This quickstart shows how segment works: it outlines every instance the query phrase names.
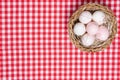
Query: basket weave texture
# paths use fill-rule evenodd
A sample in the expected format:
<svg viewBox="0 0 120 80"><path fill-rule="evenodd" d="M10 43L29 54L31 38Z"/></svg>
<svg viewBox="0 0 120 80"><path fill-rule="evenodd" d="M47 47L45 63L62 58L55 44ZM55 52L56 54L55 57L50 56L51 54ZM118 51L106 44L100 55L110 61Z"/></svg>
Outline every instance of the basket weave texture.
<svg viewBox="0 0 120 80"><path fill-rule="evenodd" d="M99 5L101 4L91 3L87 3L89 4L82 5L78 10L74 12L70 18L69 22L68 23L68 28L70 39L74 45L82 51L91 52L95 52L100 51L108 47L111 43L114 38L116 33L117 33L117 22L115 17L113 13L110 9L105 6ZM74 34L73 29L74 25L78 22L79 22L79 19L78 19L81 13L81 12L86 11L90 11L92 14L95 10L96 11L98 10L103 11L105 14L105 21L103 25L105 25L108 29L110 33L110 35L106 41L102 41L96 40L95 41L92 46L87 47L83 45L82 44L81 39L80 41L81 37L82 36L78 36Z"/></svg>

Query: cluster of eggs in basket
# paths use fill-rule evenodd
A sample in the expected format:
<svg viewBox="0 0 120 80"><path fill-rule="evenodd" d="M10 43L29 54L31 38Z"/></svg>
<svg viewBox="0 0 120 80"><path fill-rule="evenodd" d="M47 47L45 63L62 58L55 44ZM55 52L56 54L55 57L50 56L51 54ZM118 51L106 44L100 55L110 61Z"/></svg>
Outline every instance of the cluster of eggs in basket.
<svg viewBox="0 0 120 80"><path fill-rule="evenodd" d="M74 33L78 36L81 36L81 40L83 45L88 47L89 46L90 46L94 43L96 39L102 41L104 41L108 39L109 35L109 31L107 27L103 25L105 18L105 13L101 11L95 11L92 15L92 13L88 11L84 11L80 14L79 18L79 22L75 24L73 29Z"/></svg>

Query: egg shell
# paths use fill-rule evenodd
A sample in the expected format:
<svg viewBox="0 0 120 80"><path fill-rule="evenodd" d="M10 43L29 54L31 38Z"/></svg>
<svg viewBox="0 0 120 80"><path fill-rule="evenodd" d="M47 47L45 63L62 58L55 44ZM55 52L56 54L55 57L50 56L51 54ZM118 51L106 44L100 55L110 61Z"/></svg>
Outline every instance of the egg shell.
<svg viewBox="0 0 120 80"><path fill-rule="evenodd" d="M109 32L107 28L104 26L100 26L100 27L97 34L96 33L96 38L102 41L103 41L107 40L109 36Z"/></svg>
<svg viewBox="0 0 120 80"><path fill-rule="evenodd" d="M86 32L85 25L82 23L76 23L73 29L74 33L79 36L84 34Z"/></svg>
<svg viewBox="0 0 120 80"><path fill-rule="evenodd" d="M95 11L93 14L93 20L99 24L100 25L104 23L105 15L105 13L101 11Z"/></svg>
<svg viewBox="0 0 120 80"><path fill-rule="evenodd" d="M84 11L80 14L79 19L79 21L85 24L89 23L92 19L92 14L88 11Z"/></svg>
<svg viewBox="0 0 120 80"><path fill-rule="evenodd" d="M81 40L83 45L87 47L93 44L95 40L95 36L87 34L83 35L85 36L82 36Z"/></svg>
<svg viewBox="0 0 120 80"><path fill-rule="evenodd" d="M87 24L86 31L89 33L87 34L94 35L97 33L97 32L99 28L98 24L95 22L91 22Z"/></svg>

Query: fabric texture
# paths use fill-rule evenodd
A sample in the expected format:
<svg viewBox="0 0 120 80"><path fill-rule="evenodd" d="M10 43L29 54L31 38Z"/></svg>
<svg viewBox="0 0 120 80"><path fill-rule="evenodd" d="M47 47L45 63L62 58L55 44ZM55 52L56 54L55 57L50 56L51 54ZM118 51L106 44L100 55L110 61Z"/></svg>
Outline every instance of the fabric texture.
<svg viewBox="0 0 120 80"><path fill-rule="evenodd" d="M29 0L21 0L23 1L17 0L1 0L0 3L0 80L120 80L120 25L120 0ZM118 32L115 38L109 47L103 51L94 53L89 53L83 52L81 51L72 44L69 38L68 31L68 26L67 26L69 18L72 14L75 11L83 4L90 3L88 2L93 2L101 4L105 6L107 6L111 9L112 9L116 17L118 24Z"/></svg>

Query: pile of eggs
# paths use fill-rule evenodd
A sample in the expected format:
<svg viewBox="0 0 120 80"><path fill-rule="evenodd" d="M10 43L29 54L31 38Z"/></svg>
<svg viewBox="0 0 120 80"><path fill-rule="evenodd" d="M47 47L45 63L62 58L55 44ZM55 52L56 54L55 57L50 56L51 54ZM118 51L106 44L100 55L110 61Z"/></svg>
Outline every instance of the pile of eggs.
<svg viewBox="0 0 120 80"><path fill-rule="evenodd" d="M95 11L92 15L92 13L88 11L84 11L80 14L79 19L80 22L76 23L74 26L73 30L75 35L80 36L81 36L81 41L83 45L87 47L92 45L95 41L96 40L104 41L108 39L109 35L109 31L107 27L103 25L105 18L105 13L101 11Z"/></svg>

